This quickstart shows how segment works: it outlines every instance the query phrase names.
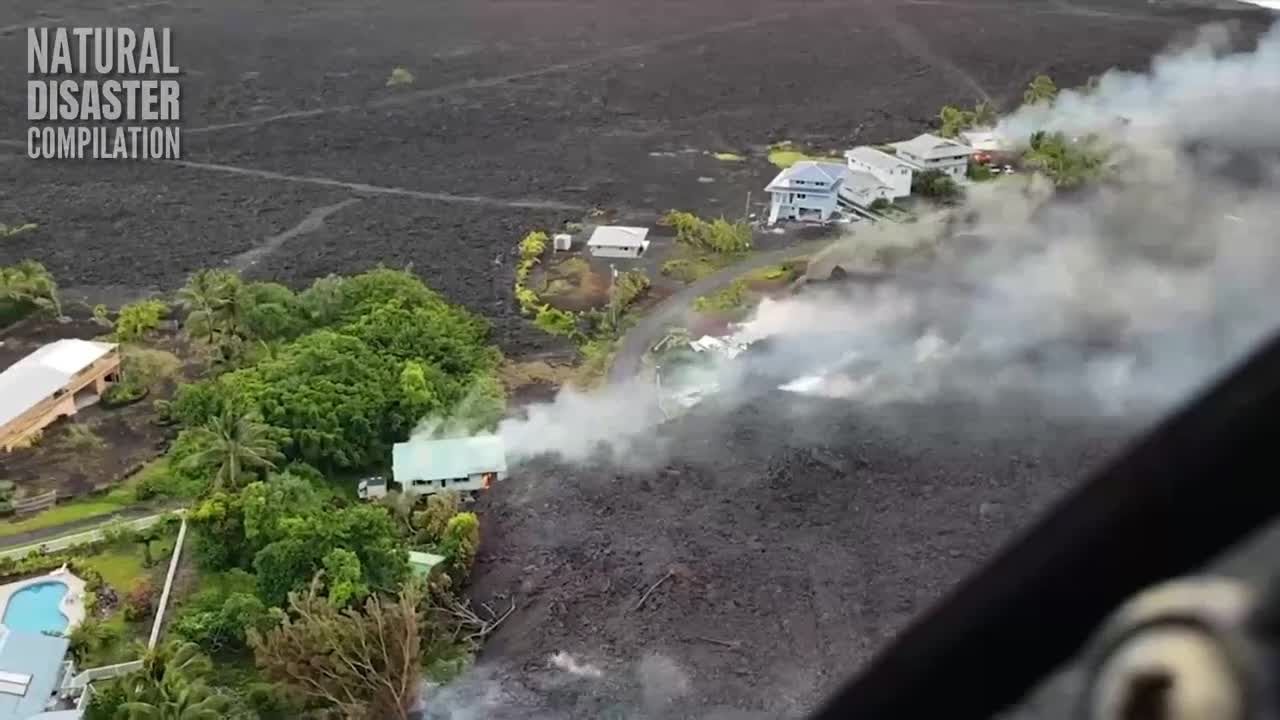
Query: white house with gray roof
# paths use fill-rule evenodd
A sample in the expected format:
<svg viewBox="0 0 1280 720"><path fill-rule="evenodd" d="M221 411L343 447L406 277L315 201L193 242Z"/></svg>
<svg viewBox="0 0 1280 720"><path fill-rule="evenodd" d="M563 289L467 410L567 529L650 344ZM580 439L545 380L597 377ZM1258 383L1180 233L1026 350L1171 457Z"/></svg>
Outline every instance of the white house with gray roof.
<svg viewBox="0 0 1280 720"><path fill-rule="evenodd" d="M959 183L965 181L968 161L973 152L972 148L959 142L926 133L909 140L891 144L898 158L905 161L922 171L939 170Z"/></svg>
<svg viewBox="0 0 1280 720"><path fill-rule="evenodd" d="M851 171L869 174L889 189L890 196L886 199L892 200L910 196L914 169L911 164L893 155L872 147L861 146L845 152L848 167Z"/></svg>
<svg viewBox="0 0 1280 720"><path fill-rule="evenodd" d="M844 179L846 168L837 162L800 161L781 171L765 188L771 197L769 224L774 224L781 220L827 222L837 212L839 192Z"/></svg>

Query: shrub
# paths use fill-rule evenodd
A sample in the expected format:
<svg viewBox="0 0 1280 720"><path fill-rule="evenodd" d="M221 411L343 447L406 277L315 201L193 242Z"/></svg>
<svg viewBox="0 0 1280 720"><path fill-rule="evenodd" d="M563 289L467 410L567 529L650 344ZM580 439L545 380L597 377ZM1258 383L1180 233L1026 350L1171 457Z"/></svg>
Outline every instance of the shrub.
<svg viewBox="0 0 1280 720"><path fill-rule="evenodd" d="M740 279L717 292L697 298L694 303L694 309L699 312L710 313L727 311L737 309L743 306L747 300L749 295L746 280Z"/></svg>
<svg viewBox="0 0 1280 720"><path fill-rule="evenodd" d="M103 304L96 304L92 310L92 317L94 322L105 328L112 328L114 324L110 318L108 308Z"/></svg>
<svg viewBox="0 0 1280 720"><path fill-rule="evenodd" d="M547 235L540 231L531 231L519 243L519 259L516 269L514 292L517 301L523 313L527 315L534 314L539 311L539 303L536 293L529 289L525 284L532 269L539 261L546 248L548 240Z"/></svg>
<svg viewBox="0 0 1280 720"><path fill-rule="evenodd" d="M927 170L915 175L912 184L912 192L921 196L942 201L950 201L959 195L959 188L951 177L937 170Z"/></svg>
<svg viewBox="0 0 1280 720"><path fill-rule="evenodd" d="M671 210L662 219L662 223L673 227L676 231L676 241L689 246L722 254L733 254L749 250L751 246L751 231L748 224L740 222L736 223L720 218L709 223L690 213Z"/></svg>
<svg viewBox="0 0 1280 720"><path fill-rule="evenodd" d="M439 547L448 560L451 578L459 582L467 576L473 564L478 549L479 539L478 519L474 513L467 512L454 515L447 523Z"/></svg>
<svg viewBox="0 0 1280 720"><path fill-rule="evenodd" d="M969 179L976 181L982 181L992 179L994 175L990 167L981 163L970 161L966 170L966 174Z"/></svg>
<svg viewBox="0 0 1280 720"><path fill-rule="evenodd" d="M123 615L125 620L129 622L137 622L147 617L153 611L155 596L155 589L149 578L141 577L135 580L124 600Z"/></svg>
<svg viewBox="0 0 1280 720"><path fill-rule="evenodd" d="M529 232L520 242L519 249L521 259L526 260L536 260L544 253L547 245L548 239L547 235L543 232L539 231Z"/></svg>
<svg viewBox="0 0 1280 720"><path fill-rule="evenodd" d="M119 342L131 342L141 339L148 333L158 328L161 320L167 309L166 305L158 300L152 299L126 305L121 308L115 322L114 338Z"/></svg>
<svg viewBox="0 0 1280 720"><path fill-rule="evenodd" d="M537 313L534 322L540 329L553 335L572 336L577 330L577 321L575 316L571 313L545 305Z"/></svg>
<svg viewBox="0 0 1280 720"><path fill-rule="evenodd" d="M69 449L84 451L100 449L105 447L105 442L86 425L74 421L66 427L62 440L62 444Z"/></svg>
<svg viewBox="0 0 1280 720"><path fill-rule="evenodd" d="M407 68L401 67L394 67L385 85L389 87L412 84L415 79L413 75Z"/></svg>

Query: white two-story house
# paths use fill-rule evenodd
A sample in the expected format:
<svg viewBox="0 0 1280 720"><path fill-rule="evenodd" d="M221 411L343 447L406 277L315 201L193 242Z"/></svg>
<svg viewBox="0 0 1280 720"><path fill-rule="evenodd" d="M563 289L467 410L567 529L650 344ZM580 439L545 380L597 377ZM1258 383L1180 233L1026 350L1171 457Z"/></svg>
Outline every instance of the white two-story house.
<svg viewBox="0 0 1280 720"><path fill-rule="evenodd" d="M891 144L896 152L896 157L909 163L919 171L939 170L959 183L965 181L968 161L973 152L972 148L959 142L929 134L923 134L911 140Z"/></svg>
<svg viewBox="0 0 1280 720"><path fill-rule="evenodd" d="M846 168L839 163L812 161L800 161L781 171L765 188L771 197L769 224L774 224L781 220L793 220L819 222L828 221L837 212L839 194Z"/></svg>
<svg viewBox="0 0 1280 720"><path fill-rule="evenodd" d="M886 199L891 200L910 196L914 169L912 165L893 155L868 146L861 146L845 152L848 168L853 171L871 175L890 191Z"/></svg>

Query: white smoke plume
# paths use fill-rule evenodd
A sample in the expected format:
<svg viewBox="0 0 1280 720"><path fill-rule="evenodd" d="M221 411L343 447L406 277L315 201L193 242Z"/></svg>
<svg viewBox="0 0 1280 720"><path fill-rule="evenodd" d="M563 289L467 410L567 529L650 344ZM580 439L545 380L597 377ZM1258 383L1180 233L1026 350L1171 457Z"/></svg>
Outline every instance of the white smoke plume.
<svg viewBox="0 0 1280 720"><path fill-rule="evenodd" d="M1016 390L1087 412L1146 413L1165 410L1233 362L1280 324L1280 33L1277 25L1250 52L1224 53L1222 28L1208 28L1192 46L1157 57L1148 73L1110 72L1088 93L1064 91L1052 106L1025 108L1002 120L1000 131L1005 137L1027 137L1037 129L1096 135L1119 150L1111 178L1097 188L1056 196L1041 181L1018 177L975 186L949 224L932 218L910 225L860 229L819 262L853 271L876 268L875 247L934 248L932 263L881 283L855 284L761 304L747 330L767 339L720 375L720 404L741 400L761 377L777 387L864 402L920 401L940 392L957 392L981 398ZM568 392L499 429L516 459L550 452L570 461L584 459L604 446L619 460L642 456L663 418L651 388L640 382L589 396Z"/></svg>
<svg viewBox="0 0 1280 720"><path fill-rule="evenodd" d="M1097 132L1116 132L1126 122L1129 135L1161 135L1164 141L1209 140L1225 148L1253 148L1275 142L1277 134L1276 118L1280 116L1280 24L1261 38L1255 52L1224 55L1234 37L1230 26L1217 24L1204 27L1193 46L1157 56L1147 74L1114 70L1102 75L1093 93L1064 89L1053 104L1024 107L1001 122L999 132L1006 138L1027 138L1034 130L1061 131L1074 136Z"/></svg>
<svg viewBox="0 0 1280 720"><path fill-rule="evenodd" d="M567 462L584 462L604 450L618 463L646 465L661 451L661 443L651 432L665 417L659 404L656 390L652 384L637 380L590 392L569 388L561 389L553 402L528 405L523 416L503 419L495 432L503 441L508 461L514 463L542 455L553 455Z"/></svg>

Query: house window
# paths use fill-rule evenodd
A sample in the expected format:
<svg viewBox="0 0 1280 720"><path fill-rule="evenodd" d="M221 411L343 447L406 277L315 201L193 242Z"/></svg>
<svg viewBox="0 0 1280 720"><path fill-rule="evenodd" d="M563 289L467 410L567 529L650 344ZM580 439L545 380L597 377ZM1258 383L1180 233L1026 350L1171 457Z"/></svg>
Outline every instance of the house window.
<svg viewBox="0 0 1280 720"><path fill-rule="evenodd" d="M796 195L796 197L800 199L804 199L806 198L806 194L801 193Z"/></svg>

